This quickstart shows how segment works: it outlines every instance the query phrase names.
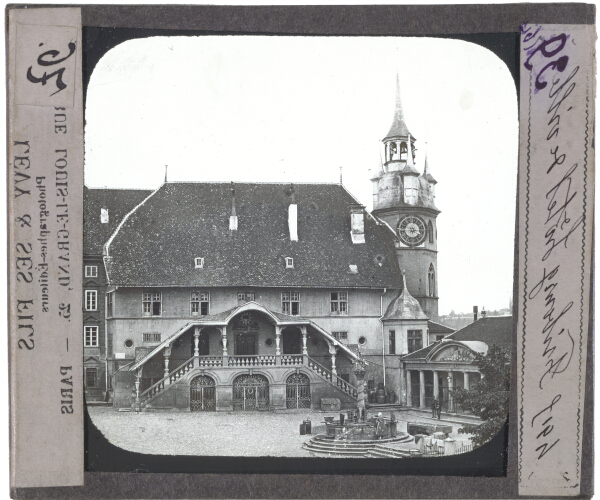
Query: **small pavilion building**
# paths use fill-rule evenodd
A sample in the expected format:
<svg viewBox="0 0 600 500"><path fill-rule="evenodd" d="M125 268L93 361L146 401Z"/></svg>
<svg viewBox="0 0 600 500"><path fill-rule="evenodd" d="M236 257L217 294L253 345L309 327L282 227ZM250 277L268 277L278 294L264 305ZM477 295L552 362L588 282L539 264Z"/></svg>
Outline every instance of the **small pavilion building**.
<svg viewBox="0 0 600 500"><path fill-rule="evenodd" d="M477 354L487 354L489 347L494 344L510 347L513 327L512 316L482 318L428 346L401 357L406 387L406 405L423 409L429 408L434 398L439 399L445 412L460 412L452 400L452 390L456 388L469 389L482 379L477 367L473 362Z"/></svg>

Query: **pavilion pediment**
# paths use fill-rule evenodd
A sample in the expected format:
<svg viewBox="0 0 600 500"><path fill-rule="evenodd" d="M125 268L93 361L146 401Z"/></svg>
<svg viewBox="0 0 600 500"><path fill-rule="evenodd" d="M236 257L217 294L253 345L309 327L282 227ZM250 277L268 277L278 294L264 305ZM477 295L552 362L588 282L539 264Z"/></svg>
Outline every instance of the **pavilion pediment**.
<svg viewBox="0 0 600 500"><path fill-rule="evenodd" d="M452 343L446 346L441 346L436 350L431 352L428 361L447 362L462 362L471 363L476 357L476 353L466 346L458 343Z"/></svg>

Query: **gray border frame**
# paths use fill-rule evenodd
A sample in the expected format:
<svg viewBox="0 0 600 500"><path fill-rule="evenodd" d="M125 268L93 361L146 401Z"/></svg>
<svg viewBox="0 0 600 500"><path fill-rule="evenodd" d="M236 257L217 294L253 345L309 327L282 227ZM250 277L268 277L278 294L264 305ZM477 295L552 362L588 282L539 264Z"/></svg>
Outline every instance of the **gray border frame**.
<svg viewBox="0 0 600 500"><path fill-rule="evenodd" d="M405 36L516 32L522 22L554 24L595 24L595 6L581 3L561 3L482 5L331 6L179 6L43 5L12 4L5 8L81 7L83 26L134 28L207 30L211 32L314 35ZM506 478L486 478L407 476L257 474L155 474L85 473L85 486L77 487L11 489L11 498L308 498L518 498L516 461L517 434L513 429L509 436L508 474ZM593 302L594 288L592 274L585 399L583 425L584 439L583 444L581 497L591 497L593 490ZM516 334L513 340L513 361L512 384L516 388L516 367L517 355ZM513 390L510 401L511 422L516 422L517 394ZM515 245L515 277L518 270L518 241ZM515 280L513 293L517 297L517 284Z"/></svg>

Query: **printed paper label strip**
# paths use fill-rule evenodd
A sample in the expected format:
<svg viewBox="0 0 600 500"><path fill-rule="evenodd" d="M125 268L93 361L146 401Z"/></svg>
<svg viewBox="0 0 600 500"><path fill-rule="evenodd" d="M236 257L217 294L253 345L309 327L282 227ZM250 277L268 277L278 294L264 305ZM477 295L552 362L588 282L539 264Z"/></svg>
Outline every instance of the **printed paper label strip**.
<svg viewBox="0 0 600 500"><path fill-rule="evenodd" d="M47 8L43 9L13 9L9 11L9 127L8 151L9 303L9 335L11 419L11 488L83 485L84 466L82 361L82 270L83 122L81 64L81 17L79 8Z"/></svg>
<svg viewBox="0 0 600 500"><path fill-rule="evenodd" d="M521 27L520 85L519 260L518 394L519 450L518 457L519 495L557 496L578 495L580 491L583 428L593 423L583 421L593 221L594 179L593 135L595 72L593 52L596 27L580 25L545 25L525 24Z"/></svg>

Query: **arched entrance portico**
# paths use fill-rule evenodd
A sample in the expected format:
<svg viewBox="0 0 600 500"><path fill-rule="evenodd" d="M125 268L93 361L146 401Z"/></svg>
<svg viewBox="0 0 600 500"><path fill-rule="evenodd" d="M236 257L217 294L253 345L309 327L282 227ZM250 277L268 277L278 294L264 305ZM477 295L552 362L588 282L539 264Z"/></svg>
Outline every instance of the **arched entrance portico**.
<svg viewBox="0 0 600 500"><path fill-rule="evenodd" d="M310 389L310 381L308 376L302 373L296 373L289 376L286 381L286 408L290 409L303 408L310 408L311 404Z"/></svg>
<svg viewBox="0 0 600 500"><path fill-rule="evenodd" d="M233 382L233 410L251 410L268 409L269 405L269 384L267 378L262 375L256 374L251 375L241 375L235 378Z"/></svg>
<svg viewBox="0 0 600 500"><path fill-rule="evenodd" d="M190 384L190 411L216 411L215 381L210 377L202 375L193 379Z"/></svg>

